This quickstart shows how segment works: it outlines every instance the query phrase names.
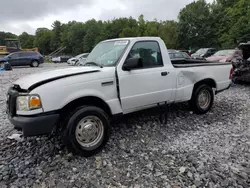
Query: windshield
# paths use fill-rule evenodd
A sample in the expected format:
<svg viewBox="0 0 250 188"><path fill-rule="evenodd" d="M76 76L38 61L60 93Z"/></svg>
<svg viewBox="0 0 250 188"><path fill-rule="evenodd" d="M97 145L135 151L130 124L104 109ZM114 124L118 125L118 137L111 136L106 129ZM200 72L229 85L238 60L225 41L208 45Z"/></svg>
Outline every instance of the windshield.
<svg viewBox="0 0 250 188"><path fill-rule="evenodd" d="M235 50L220 50L222 51L218 51L218 52L213 55L215 56L230 56L234 54L235 52Z"/></svg>
<svg viewBox="0 0 250 188"><path fill-rule="evenodd" d="M7 58L13 55L13 53L11 53L7 55L3 58Z"/></svg>
<svg viewBox="0 0 250 188"><path fill-rule="evenodd" d="M196 54L205 54L207 51L207 49L199 49L199 50L194 53Z"/></svg>
<svg viewBox="0 0 250 188"><path fill-rule="evenodd" d="M128 40L121 40L117 41L112 41L102 42L97 45L96 46L89 55L86 61L86 63L91 62L93 62L100 65L101 66L112 66L116 65L117 62L121 56L129 42Z"/></svg>

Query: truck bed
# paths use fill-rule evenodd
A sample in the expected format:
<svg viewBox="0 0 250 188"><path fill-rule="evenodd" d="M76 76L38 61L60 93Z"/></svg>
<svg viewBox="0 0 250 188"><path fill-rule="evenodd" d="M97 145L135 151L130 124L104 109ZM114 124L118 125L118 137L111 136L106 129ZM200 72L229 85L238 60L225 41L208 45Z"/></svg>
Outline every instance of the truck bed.
<svg viewBox="0 0 250 188"><path fill-rule="evenodd" d="M232 63L230 62L211 62L204 60L187 59L174 59L176 60L171 60L172 64L175 68L180 68L191 67L208 66L226 65L228 65Z"/></svg>

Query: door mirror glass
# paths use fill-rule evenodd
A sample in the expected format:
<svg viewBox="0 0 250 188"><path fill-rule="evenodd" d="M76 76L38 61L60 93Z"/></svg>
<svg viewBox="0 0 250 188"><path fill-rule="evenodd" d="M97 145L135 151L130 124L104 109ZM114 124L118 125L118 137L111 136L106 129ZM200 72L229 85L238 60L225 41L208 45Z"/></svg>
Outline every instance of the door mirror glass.
<svg viewBox="0 0 250 188"><path fill-rule="evenodd" d="M138 57L134 58L130 58L126 60L123 66L123 70L128 71L133 70L131 69L135 69L142 68L142 59Z"/></svg>

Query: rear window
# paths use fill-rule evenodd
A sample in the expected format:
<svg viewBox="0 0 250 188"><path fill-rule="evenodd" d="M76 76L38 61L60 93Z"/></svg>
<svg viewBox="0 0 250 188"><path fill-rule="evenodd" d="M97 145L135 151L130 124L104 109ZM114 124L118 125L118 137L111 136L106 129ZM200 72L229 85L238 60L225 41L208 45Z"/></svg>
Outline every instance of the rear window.
<svg viewBox="0 0 250 188"><path fill-rule="evenodd" d="M176 53L174 54L175 58L183 58L183 57L182 53Z"/></svg>
<svg viewBox="0 0 250 188"><path fill-rule="evenodd" d="M174 54L173 53L169 53L170 59L173 59L174 58Z"/></svg>
<svg viewBox="0 0 250 188"><path fill-rule="evenodd" d="M188 54L184 52L182 52L183 57L186 58L190 58Z"/></svg>

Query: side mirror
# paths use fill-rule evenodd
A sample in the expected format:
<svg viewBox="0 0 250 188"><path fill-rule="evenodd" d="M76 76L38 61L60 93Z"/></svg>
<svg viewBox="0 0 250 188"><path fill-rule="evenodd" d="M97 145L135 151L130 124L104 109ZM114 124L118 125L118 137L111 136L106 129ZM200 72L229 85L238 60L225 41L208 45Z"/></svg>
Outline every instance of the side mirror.
<svg viewBox="0 0 250 188"><path fill-rule="evenodd" d="M133 69L142 68L142 59L140 58L131 58L127 59L123 65L122 69L126 71L129 71Z"/></svg>

